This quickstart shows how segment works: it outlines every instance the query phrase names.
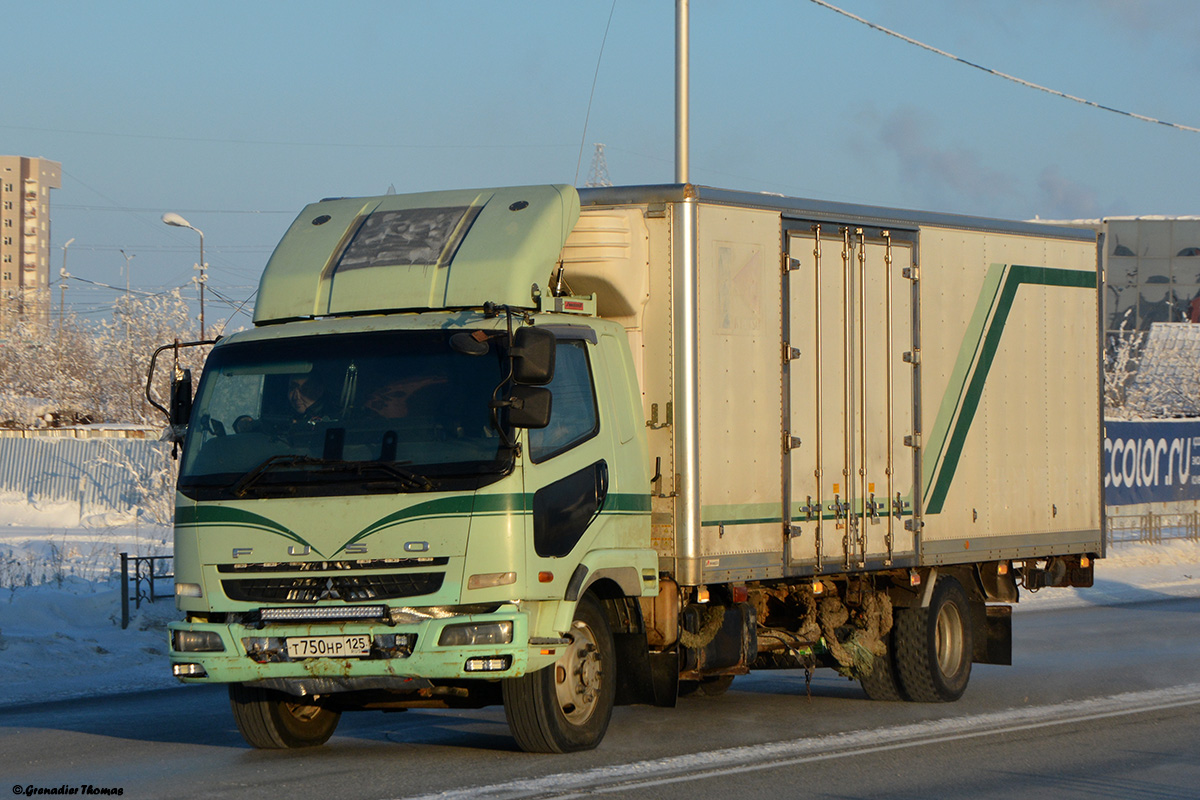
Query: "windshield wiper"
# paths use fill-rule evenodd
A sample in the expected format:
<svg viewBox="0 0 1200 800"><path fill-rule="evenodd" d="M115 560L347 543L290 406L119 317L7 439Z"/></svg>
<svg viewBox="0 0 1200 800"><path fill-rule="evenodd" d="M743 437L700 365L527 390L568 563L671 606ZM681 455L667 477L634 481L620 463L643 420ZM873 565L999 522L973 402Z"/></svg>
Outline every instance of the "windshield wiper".
<svg viewBox="0 0 1200 800"><path fill-rule="evenodd" d="M248 489L267 473L279 468L294 467L317 467L320 471L358 474L360 475L368 470L378 470L386 473L408 488L423 491L432 491L436 485L427 477L411 471L391 462L373 461L336 461L321 459L303 455L290 455L284 454L269 457L241 478L230 490L235 496L244 497Z"/></svg>
<svg viewBox="0 0 1200 800"><path fill-rule="evenodd" d="M392 462L380 461L351 461L347 462L336 462L338 467L354 472L361 473L371 469L375 469L386 473L398 479L404 484L412 488L428 491L435 489L435 483L428 477L412 471Z"/></svg>
<svg viewBox="0 0 1200 800"><path fill-rule="evenodd" d="M244 496L248 488L260 479L263 475L277 467L308 465L320 465L326 463L322 460L308 456L284 454L269 457L241 478L231 489L232 493L239 497Z"/></svg>

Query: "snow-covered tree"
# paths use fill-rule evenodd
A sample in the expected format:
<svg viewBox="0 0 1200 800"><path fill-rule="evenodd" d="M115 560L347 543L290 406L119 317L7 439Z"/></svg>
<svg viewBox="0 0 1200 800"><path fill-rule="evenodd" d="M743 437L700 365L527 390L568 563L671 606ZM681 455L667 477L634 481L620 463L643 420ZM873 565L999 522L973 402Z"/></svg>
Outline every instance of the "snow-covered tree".
<svg viewBox="0 0 1200 800"><path fill-rule="evenodd" d="M185 301L178 291L151 296L123 296L114 303L112 319L88 326L70 314L53 326L20 319L0 333L0 424L25 427L82 422L101 422L158 425L166 421L145 399L147 368L155 348L176 341L193 341L198 334ZM164 405L169 392L172 358L165 353L156 371L155 396ZM207 348L191 348L180 351L181 366L192 369L193 380L198 380Z"/></svg>

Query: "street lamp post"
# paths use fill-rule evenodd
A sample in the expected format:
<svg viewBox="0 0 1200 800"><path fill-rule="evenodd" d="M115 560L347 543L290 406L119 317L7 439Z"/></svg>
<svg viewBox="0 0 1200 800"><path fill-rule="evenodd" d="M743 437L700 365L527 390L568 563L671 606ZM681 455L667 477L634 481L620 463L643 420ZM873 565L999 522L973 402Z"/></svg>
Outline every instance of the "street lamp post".
<svg viewBox="0 0 1200 800"><path fill-rule="evenodd" d="M177 213L167 212L162 217L162 221L167 225L191 229L200 235L200 262L195 268L199 270L200 274L198 279L200 308L200 323L201 327L200 336L201 340L206 339L205 332L204 289L206 282L206 269L207 265L204 260L204 233L193 226Z"/></svg>

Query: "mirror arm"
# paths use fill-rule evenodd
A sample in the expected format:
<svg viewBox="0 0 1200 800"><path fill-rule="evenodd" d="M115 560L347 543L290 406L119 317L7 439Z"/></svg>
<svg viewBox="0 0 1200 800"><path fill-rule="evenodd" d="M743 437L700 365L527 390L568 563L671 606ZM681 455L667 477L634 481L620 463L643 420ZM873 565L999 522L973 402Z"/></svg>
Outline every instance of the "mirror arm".
<svg viewBox="0 0 1200 800"><path fill-rule="evenodd" d="M147 380L145 390L145 396L148 402L166 416L168 425L171 425L171 413L167 408L155 400L152 394L152 385L158 356L163 350L172 349L174 358L172 376L173 380L179 377L179 348L216 344L222 337L181 343L177 338L172 344L159 346L152 355L147 374Z"/></svg>

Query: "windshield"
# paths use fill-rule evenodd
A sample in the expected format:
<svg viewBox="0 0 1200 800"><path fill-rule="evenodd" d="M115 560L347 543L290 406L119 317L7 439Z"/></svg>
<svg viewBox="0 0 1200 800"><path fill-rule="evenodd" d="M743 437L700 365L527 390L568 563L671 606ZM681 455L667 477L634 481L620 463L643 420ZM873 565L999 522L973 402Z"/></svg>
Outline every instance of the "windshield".
<svg viewBox="0 0 1200 800"><path fill-rule="evenodd" d="M208 360L195 401L180 473L180 491L195 499L327 495L465 488L462 484L497 478L509 468L512 456L493 424L489 403L494 390L504 377L501 347L489 347L484 355L469 355L451 349L449 331L392 331L291 338L230 344L215 349Z"/></svg>

